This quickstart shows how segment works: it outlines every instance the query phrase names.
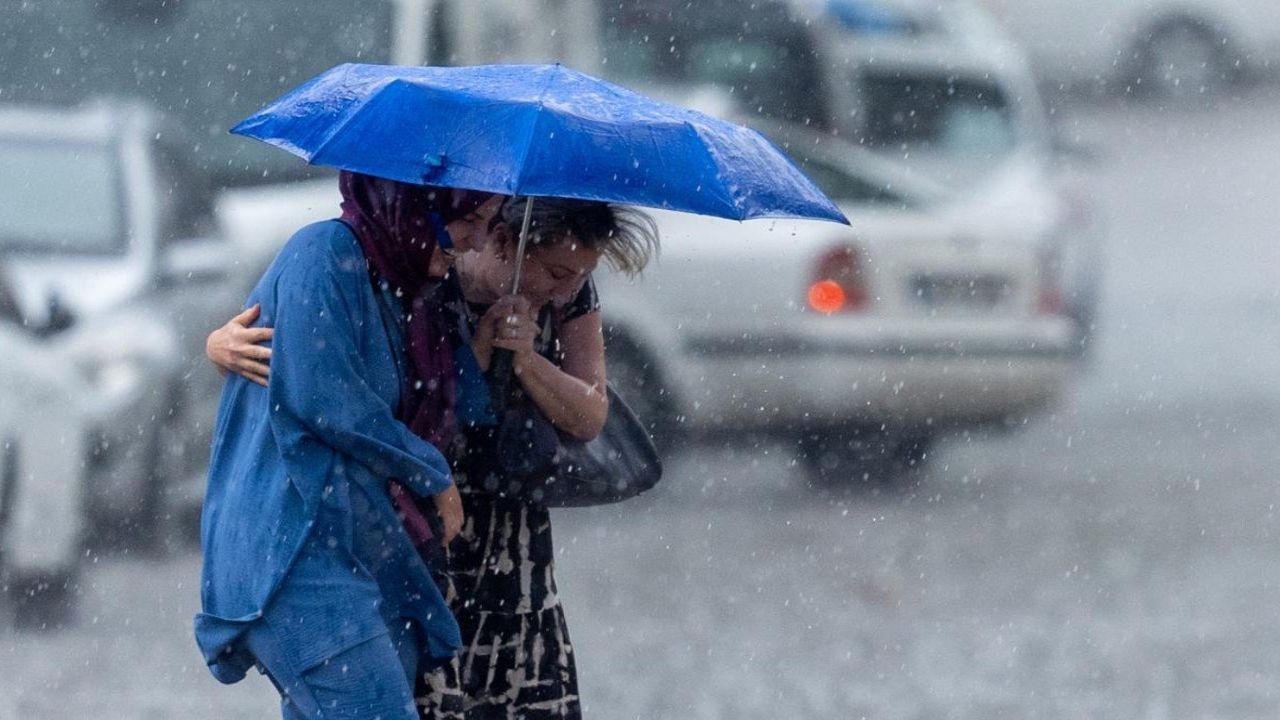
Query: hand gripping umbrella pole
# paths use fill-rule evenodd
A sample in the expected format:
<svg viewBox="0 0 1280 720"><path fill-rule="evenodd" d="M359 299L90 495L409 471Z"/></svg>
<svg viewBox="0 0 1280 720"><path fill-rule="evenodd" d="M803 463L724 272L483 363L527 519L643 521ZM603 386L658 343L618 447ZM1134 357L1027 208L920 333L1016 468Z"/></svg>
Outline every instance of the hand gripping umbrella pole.
<svg viewBox="0 0 1280 720"><path fill-rule="evenodd" d="M514 352L504 349L495 349L492 356L490 385L491 389L491 403L494 413L499 416L506 408L510 394L514 373ZM512 279L511 295L517 294L521 284L524 260L528 242L535 199L531 196L527 196L515 257L515 263Z"/></svg>

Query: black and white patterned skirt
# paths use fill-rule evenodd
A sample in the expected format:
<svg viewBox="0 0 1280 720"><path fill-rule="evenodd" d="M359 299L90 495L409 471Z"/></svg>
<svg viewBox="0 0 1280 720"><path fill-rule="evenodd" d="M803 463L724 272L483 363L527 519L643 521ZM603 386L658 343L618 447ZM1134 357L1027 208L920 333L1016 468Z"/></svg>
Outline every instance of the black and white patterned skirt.
<svg viewBox="0 0 1280 720"><path fill-rule="evenodd" d="M467 520L459 537L450 548L447 570L438 576L462 631L463 649L451 663L423 676L417 692L420 715L427 720L517 720L572 719L581 718L574 653L556 591L550 517L546 507L467 488L464 475L457 476Z"/></svg>

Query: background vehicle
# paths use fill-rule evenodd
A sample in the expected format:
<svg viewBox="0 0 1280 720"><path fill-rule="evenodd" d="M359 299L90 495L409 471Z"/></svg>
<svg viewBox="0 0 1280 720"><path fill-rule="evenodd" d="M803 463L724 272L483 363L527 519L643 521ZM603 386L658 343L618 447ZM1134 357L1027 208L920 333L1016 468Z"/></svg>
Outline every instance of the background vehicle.
<svg viewBox="0 0 1280 720"><path fill-rule="evenodd" d="M1025 57L986 13L970 2L929 3L889 0L874 2L750 2L713 0L692 5L671 0L640 0L614 12L604 27L604 71L618 81L715 114L735 114L802 125L845 138L971 196L970 208L989 222L1003 222L1034 244L1050 239L1062 277L1063 305L1076 323L1075 349L1081 353L1087 347L1096 315L1104 229L1079 183L1059 167L1064 160ZM852 19L841 7L856 6L861 12Z"/></svg>
<svg viewBox="0 0 1280 720"><path fill-rule="evenodd" d="M663 257L636 282L602 273L599 279L606 315L610 374L663 438L684 431L762 432L795 441L807 466L818 479L855 480L866 475L886 477L922 462L934 438L953 430L1020 420L1056 401L1070 375L1073 328L1056 304L1057 280L1043 262L1044 248L997 224L977 224L964 199L847 143L796 126L772 128L769 133L841 207L853 223L853 229L796 221L736 223L684 214L655 212L663 239Z"/></svg>
<svg viewBox="0 0 1280 720"><path fill-rule="evenodd" d="M727 0L688 6L666 0L647 0L618 11L605 28L605 70L619 80L719 114L738 112L797 123L845 137L973 195L975 212L1000 216L1032 238L1053 237L1063 277L1063 303L1077 324L1076 348L1087 347L1096 314L1104 229L1075 175L1062 167L1073 159L1063 155L1024 56L987 14L969 2L925 3L904 1L751 3L751 21L743 26L733 19L743 14L742 4Z"/></svg>
<svg viewBox="0 0 1280 720"><path fill-rule="evenodd" d="M1269 71L1280 58L1280 4L1264 0L982 0L1016 38L1031 52L1038 73L1046 82L1166 97L1187 97L1223 89L1244 76Z"/></svg>
<svg viewBox="0 0 1280 720"><path fill-rule="evenodd" d="M28 325L46 329L46 342L58 342L101 412L86 439L88 512L100 528L117 530L139 541L158 541L157 523L181 501L198 503L202 468L221 382L203 363L203 337L243 300L248 280L236 280L230 246L214 235L212 197L202 176L190 167L183 139L154 114L138 106L101 104L74 111L10 107L0 109L0 163L7 171L0 180L7 202L0 206L0 248L6 280Z"/></svg>
<svg viewBox="0 0 1280 720"><path fill-rule="evenodd" d="M1025 54L984 10L969 1L957 0L941 5L910 0L884 0L876 4L905 30L869 33L846 27L833 64L852 82L861 110L844 130L845 137L968 195L970 211L990 222L1006 223L1008 231L1051 246L1049 261L1058 266L1064 312L1076 322L1075 352L1084 354L1094 333L1105 247L1105 228L1080 174L1080 147L1060 135L1050 121Z"/></svg>
<svg viewBox="0 0 1280 720"><path fill-rule="evenodd" d="M76 586L82 559L85 442L92 419L89 397L83 382L70 360L56 348L49 347L11 315L0 317L0 382L0 518L0 581L19 627L47 628L59 625L68 618L75 602ZM0 296L6 294L0 282Z"/></svg>

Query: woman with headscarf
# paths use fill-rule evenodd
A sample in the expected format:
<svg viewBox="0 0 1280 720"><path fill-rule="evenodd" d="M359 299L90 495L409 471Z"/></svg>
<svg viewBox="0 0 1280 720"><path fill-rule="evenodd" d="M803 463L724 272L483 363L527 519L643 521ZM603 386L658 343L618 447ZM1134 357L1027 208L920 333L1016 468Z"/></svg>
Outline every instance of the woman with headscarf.
<svg viewBox="0 0 1280 720"><path fill-rule="evenodd" d="M451 540L462 526L462 506L441 449L455 433L453 357L437 294L454 253L474 248L502 200L496 196L412 185L346 172L341 174L342 218L304 227L289 240L250 296L260 324L274 326L273 345L279 350L265 386L235 374L227 380L216 425L202 527L204 559L201 614L196 617L196 638L215 677L236 683L255 665L281 692L283 717L416 718L412 687L418 672L453 658L459 644L458 627L424 561L425 550ZM433 533L421 502L432 503L442 522Z"/></svg>

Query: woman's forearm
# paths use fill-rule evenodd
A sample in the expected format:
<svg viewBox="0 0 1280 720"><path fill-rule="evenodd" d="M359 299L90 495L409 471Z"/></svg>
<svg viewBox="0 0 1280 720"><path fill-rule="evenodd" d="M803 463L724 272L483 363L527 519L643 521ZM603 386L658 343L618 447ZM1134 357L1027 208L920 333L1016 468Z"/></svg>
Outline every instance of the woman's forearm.
<svg viewBox="0 0 1280 720"><path fill-rule="evenodd" d="M535 353L521 353L516 356L515 367L519 381L524 389L542 411L557 428L578 439L589 440L597 436L603 428L608 414L608 401L603 387L595 387L567 373L545 358Z"/></svg>

